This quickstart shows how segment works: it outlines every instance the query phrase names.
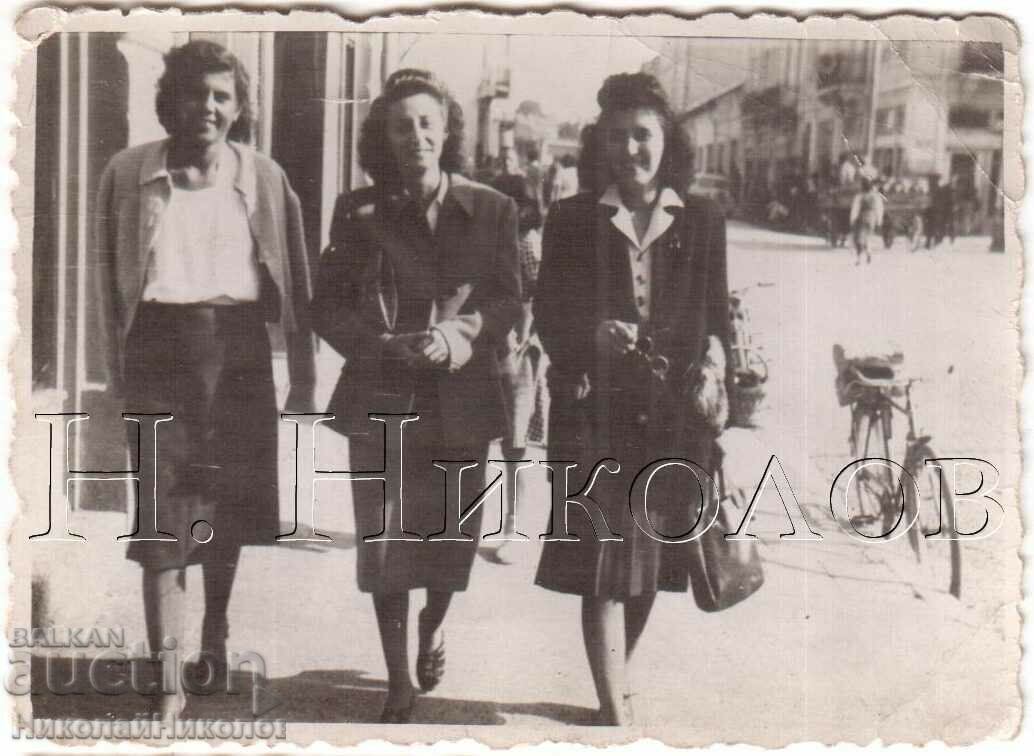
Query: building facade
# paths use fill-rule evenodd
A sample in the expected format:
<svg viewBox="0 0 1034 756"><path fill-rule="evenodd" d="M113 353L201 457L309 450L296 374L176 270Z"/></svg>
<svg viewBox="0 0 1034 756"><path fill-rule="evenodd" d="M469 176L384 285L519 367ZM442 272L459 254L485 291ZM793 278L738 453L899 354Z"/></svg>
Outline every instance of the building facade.
<svg viewBox="0 0 1034 756"><path fill-rule="evenodd" d="M92 296L91 235L96 190L107 161L122 148L165 137L155 113L156 83L163 70L163 54L172 47L197 38L213 39L234 52L249 71L254 122L252 145L280 162L302 202L308 250L314 266L327 239L336 195L367 182L355 155L359 128L386 75L395 65L398 46L393 34L348 34L335 32L169 33L64 33L48 37L38 48L34 111L35 168L31 178L33 201L32 254L32 380L42 413L89 407L118 419L118 411L105 405L103 357L94 340L99 324ZM91 465L84 449L96 450L100 459L111 459L111 427L93 422L76 425L83 433L72 441L73 462ZM122 504L105 495L106 507L121 508ZM274 346L283 341L273 332Z"/></svg>
<svg viewBox="0 0 1034 756"><path fill-rule="evenodd" d="M844 156L854 161L869 159L885 176L955 178L964 198L961 225L966 232L987 232L991 218L1001 211L1002 131L1004 114L1003 51L998 43L924 43L895 41L684 39L668 41L670 49L643 68L661 79L693 143L696 170L732 174L734 165L743 177L741 197L759 200L782 193L787 183L813 176L821 183L830 179Z"/></svg>

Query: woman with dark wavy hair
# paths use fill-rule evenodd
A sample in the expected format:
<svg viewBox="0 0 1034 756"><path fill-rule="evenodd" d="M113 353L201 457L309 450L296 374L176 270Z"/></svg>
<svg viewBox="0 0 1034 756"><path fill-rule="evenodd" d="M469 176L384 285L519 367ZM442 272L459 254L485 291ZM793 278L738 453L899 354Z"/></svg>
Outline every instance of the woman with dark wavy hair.
<svg viewBox="0 0 1034 756"><path fill-rule="evenodd" d="M145 617L151 654L173 647L182 658L192 655L182 638L184 571L192 563L203 566L205 601L198 683L224 684L227 672L228 604L242 545L274 544L278 534L277 449L278 414L267 322L279 322L286 338L291 389L285 405L289 411L312 411L313 345L308 318L309 278L300 204L280 166L247 146L251 130L247 71L230 51L211 41L193 41L168 51L156 98L157 115L169 138L125 149L112 158L101 179L97 203L97 293L107 351L110 393L121 397L123 411L172 414L161 428L155 480L140 480L139 492L157 491L157 533L129 544L127 557L142 564ZM177 688L161 699L165 716L177 715L184 698ZM148 428L129 430L131 449Z"/></svg>
<svg viewBox="0 0 1034 756"><path fill-rule="evenodd" d="M662 541L690 531L703 500L692 501L691 491L706 489L685 478L690 472L666 468L651 479L647 522L630 510L630 493L638 471L656 460L685 457L708 470L716 459L715 440L726 420L723 407L728 318L724 215L710 200L686 195L689 155L685 139L657 80L646 73L609 76L597 95L601 113L595 126L584 133L580 171L584 192L556 204L547 218L534 316L552 365L548 379L551 398L549 459L577 461L566 489L579 492L599 459L618 460L621 470L599 474L589 493L617 540L605 540L588 519L572 516L569 524L578 541L546 540L535 582L551 590L581 595L583 640L600 704L598 723L623 726L632 722L631 687L626 675L658 591L687 591L689 572L688 544Z"/></svg>
<svg viewBox="0 0 1034 756"><path fill-rule="evenodd" d="M482 467L462 473L458 492L465 507L480 493L489 442L503 434L505 419L494 359L521 312L515 203L497 192L460 176L463 114L444 87L430 72L406 68L391 74L361 130L360 161L374 185L338 198L331 229L331 243L321 258L313 307L315 331L347 360L328 410L336 415L332 426L348 436L352 470L385 470L385 424L369 420L368 413L417 413L420 419L404 425L402 486L405 508L398 487L357 481L352 487L358 540L358 583L361 591L372 593L388 674L388 695L381 718L382 722L408 722L416 697L408 665L409 591L425 588L428 598L418 617L416 673L421 690L436 688L445 669L444 620L453 595L467 587L480 531L480 509L463 524L470 541L367 541L392 521L423 538L444 531L447 501L456 495L432 460L474 460Z"/></svg>

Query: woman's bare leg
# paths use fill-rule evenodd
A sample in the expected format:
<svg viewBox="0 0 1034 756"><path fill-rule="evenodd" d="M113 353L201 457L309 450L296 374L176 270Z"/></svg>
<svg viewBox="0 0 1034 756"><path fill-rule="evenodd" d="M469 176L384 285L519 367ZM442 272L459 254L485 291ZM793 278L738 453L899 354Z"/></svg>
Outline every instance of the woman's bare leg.
<svg viewBox="0 0 1034 756"><path fill-rule="evenodd" d="M162 719L168 721L179 716L185 704L185 698L181 682L181 665L185 652L182 646L182 632L185 598L185 569L156 570L144 568L142 582L146 630L151 658L163 661L159 674L160 708Z"/></svg>
<svg viewBox="0 0 1034 756"><path fill-rule="evenodd" d="M408 644L408 625L409 591L391 593L373 593L373 599L388 675L388 696L385 708L397 709L404 708L413 694L413 686L409 671Z"/></svg>
<svg viewBox="0 0 1034 756"><path fill-rule="evenodd" d="M509 476L504 476L502 506L502 521L504 525L504 532L512 532L516 530L517 504L520 500L527 501L525 476L517 475L516 484L512 486L509 480ZM511 461L519 461L527 458L527 448L504 445L502 450L504 459ZM501 541L496 548L496 558L505 563L510 563L508 556L513 550L513 544L509 541Z"/></svg>
<svg viewBox="0 0 1034 756"><path fill-rule="evenodd" d="M426 651L436 648L442 640L442 626L453 596L453 592L427 590L427 603L420 613L419 620L419 646L422 651Z"/></svg>
<svg viewBox="0 0 1034 756"><path fill-rule="evenodd" d="M202 649L208 662L213 664L212 672L225 678L227 661L226 640L228 633L228 608L236 572L239 561L240 549L236 548L222 559L205 562L202 567L205 596L205 608L202 635Z"/></svg>
<svg viewBox="0 0 1034 756"><path fill-rule="evenodd" d="M600 704L600 724L625 725L630 724L623 700L626 687L625 672L625 624L622 604L614 600L584 595L582 602L582 620L583 638L587 656Z"/></svg>
<svg viewBox="0 0 1034 756"><path fill-rule="evenodd" d="M629 698L635 691L632 683L633 657L640 639L648 621L657 593L649 593L625 600L625 646L626 680L625 696Z"/></svg>

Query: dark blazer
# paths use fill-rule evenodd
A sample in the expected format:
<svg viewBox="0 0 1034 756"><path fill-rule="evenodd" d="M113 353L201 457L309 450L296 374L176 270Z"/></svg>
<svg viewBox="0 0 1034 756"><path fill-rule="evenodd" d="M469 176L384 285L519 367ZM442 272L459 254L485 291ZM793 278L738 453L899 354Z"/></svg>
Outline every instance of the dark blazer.
<svg viewBox="0 0 1034 756"><path fill-rule="evenodd" d="M370 412L406 412L412 408L417 376L383 354L383 342L394 332L393 313L397 311L400 292L429 301L425 327L436 326L448 340L452 361L435 373L444 427L444 443L456 447L480 444L503 434L504 416L493 354L517 320L521 311L516 208L512 200L491 189L450 173L450 187L444 199L433 236L406 233L413 225L402 222L402 199L386 195L374 187L340 196L335 207L329 246L321 258L311 310L315 332L347 359L328 409L338 417L332 425L343 434L377 433L380 425L367 419Z"/></svg>
<svg viewBox="0 0 1034 756"><path fill-rule="evenodd" d="M552 365L549 380L553 403L550 424L551 452L573 460L607 444L607 429L599 426L600 417L621 417L612 405L621 398L613 389L620 366L596 354L593 335L600 320L613 319L636 323L640 320L633 296L632 272L625 239L609 220L615 209L598 203L596 196L580 194L555 204L547 219L543 242L543 256L533 309L536 324ZM678 210L670 228L653 246L650 331L655 337L656 349L671 360L670 385L677 390L680 379L702 358L710 335L718 336L728 351L729 327L725 219L715 203L692 195L682 197L685 207ZM685 405L678 405L678 412L651 419L651 427L678 422L693 424L694 418L679 414ZM587 377L591 390L588 398L580 402L573 398L574 386ZM709 457L708 446L692 453Z"/></svg>

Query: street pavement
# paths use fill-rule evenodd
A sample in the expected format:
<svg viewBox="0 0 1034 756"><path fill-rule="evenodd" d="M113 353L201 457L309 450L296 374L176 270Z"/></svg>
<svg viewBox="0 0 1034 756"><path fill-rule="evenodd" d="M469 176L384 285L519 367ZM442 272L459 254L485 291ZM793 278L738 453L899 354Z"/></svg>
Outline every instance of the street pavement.
<svg viewBox="0 0 1034 756"><path fill-rule="evenodd" d="M819 238L778 233L733 222L729 230L731 288L769 282L748 294L756 333L772 372L759 437L766 453L777 455L819 541L781 540L787 522L778 493L769 487L759 502L753 531L762 537L767 580L757 595L724 613L701 614L688 594L659 596L634 669L636 727L621 737L646 733L675 743L746 742L772 745L800 741L969 741L1012 732L1020 718L1017 682L1019 614L1018 387L1021 376L1016 322L1020 259L988 252L989 238L966 238L932 251L876 250L871 264L856 266L852 251L831 249ZM894 343L907 354L908 372L925 377L917 392L920 420L938 454L989 459L1003 474L996 496L1005 509L1002 527L992 536L964 544L962 599L920 584L905 542L864 543L847 535L830 516L829 489L834 476L848 461L848 411L835 400L832 349L837 342L857 351ZM488 547L481 548L468 592L456 596L447 621L448 668L441 686L418 702L415 721L447 725L506 725L501 732L472 726L465 734L526 743L536 733L580 738L597 704L581 641L579 600L532 585L547 512L546 480L539 469L531 475L531 496L521 504L520 526L533 540L508 546L511 564L498 564ZM318 520L335 542L245 549L230 610L230 649L256 652L265 659L266 716L305 722L374 722L382 706L385 672L370 599L355 588L355 534L347 483L321 484ZM86 627L123 626L130 640L144 638L138 570L108 538L93 537L87 545L42 545L34 572L48 574L47 616L55 624ZM190 703L197 716L248 716L244 698L215 697ZM75 512L73 523L93 532L113 535L124 530L124 515ZM202 608L200 572L189 571L191 629L199 633ZM329 434L320 440L320 458L346 468L347 449ZM320 391L325 399L341 363L323 353ZM100 715L130 705L107 699L75 704ZM959 504L962 521L979 523L976 504ZM283 520L291 518L290 485L284 485ZM48 696L40 710L61 711L62 701ZM494 529L495 502L489 502L484 527ZM286 454L283 474L293 474Z"/></svg>

